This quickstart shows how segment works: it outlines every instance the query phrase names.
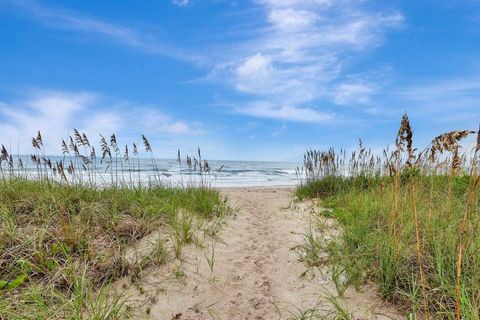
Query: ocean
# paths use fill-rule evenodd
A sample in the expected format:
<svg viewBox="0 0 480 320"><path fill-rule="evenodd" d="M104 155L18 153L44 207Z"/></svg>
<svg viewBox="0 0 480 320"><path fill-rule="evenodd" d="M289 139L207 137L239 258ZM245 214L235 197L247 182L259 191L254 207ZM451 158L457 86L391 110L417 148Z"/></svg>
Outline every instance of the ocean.
<svg viewBox="0 0 480 320"><path fill-rule="evenodd" d="M114 183L137 184L139 180L143 185L159 179L166 185L197 185L202 182L214 187L278 186L292 186L299 183L299 178L296 174L296 168L302 165L298 163L286 162L240 161L225 161L209 160L210 172L200 174L198 168L194 171L194 166L189 167L182 159L181 165L177 160L162 159L132 158L128 161L119 158L116 162L114 158L110 163L97 159L93 162L83 162L81 158L73 158L58 156L43 157L50 160L52 168L56 167L56 163L63 161L67 180L102 185L106 185ZM60 180L60 176L57 170L50 169L48 163L40 156L40 164L33 162L30 156L20 156L23 167L19 169L18 160L14 158L14 170L16 174L34 179L41 175ZM70 164L75 167L75 171L69 173L67 169ZM9 172L4 161L2 167L5 175Z"/></svg>

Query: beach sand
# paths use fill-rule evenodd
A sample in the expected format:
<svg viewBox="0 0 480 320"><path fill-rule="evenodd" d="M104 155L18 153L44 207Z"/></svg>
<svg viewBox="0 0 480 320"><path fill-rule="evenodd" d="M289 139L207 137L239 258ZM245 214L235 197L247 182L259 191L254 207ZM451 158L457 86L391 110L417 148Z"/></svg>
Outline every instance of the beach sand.
<svg viewBox="0 0 480 320"><path fill-rule="evenodd" d="M319 315L332 316L334 308L325 297L328 293L337 295L330 273L328 263L317 272L310 270L301 262L295 249L302 243L303 235L311 225L311 203L293 203L292 188L227 188L221 190L239 210L234 216L227 218L216 241L205 240L203 248L193 245L185 248L181 260L170 261L164 266L148 268L137 285L132 285L126 279L119 287L130 299L129 303L137 318L155 319L290 319L304 311L314 308ZM352 319L404 319L397 311L379 298L374 285L367 285L359 292L350 287L339 301L353 315ZM338 233L333 220L325 220L324 237L331 237ZM208 260L212 261L213 249L213 272Z"/></svg>

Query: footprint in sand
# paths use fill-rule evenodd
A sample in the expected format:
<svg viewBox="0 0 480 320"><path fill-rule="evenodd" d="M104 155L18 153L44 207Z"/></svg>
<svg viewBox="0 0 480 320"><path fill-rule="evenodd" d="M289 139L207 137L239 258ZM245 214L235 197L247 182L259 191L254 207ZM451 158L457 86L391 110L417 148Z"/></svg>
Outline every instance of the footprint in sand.
<svg viewBox="0 0 480 320"><path fill-rule="evenodd" d="M225 244L216 247L213 272L207 268L197 268L185 261L205 260L204 252L192 246L184 248L184 262L174 261L151 272L156 276L141 283L145 292L154 292L158 286L168 284L168 294L158 293L148 316L145 315L144 304L139 303L139 319L169 319L167 315L180 315L177 319L216 320L263 320L290 319L297 306L306 309L318 305L321 293L336 288L329 277L299 277L305 270L305 266L299 261L296 252L290 248L300 243L302 235L308 226L307 213L296 211L294 219L279 212L289 205L291 191L287 189L276 189L274 193L267 189L247 189L236 189L222 191L242 209L238 214L238 218L227 221L228 227L221 231L219 236ZM351 299L345 302L354 313L355 319L370 319L374 313L391 315L391 319L403 319L387 308L368 309L374 305L382 305L373 290L365 290L361 293L349 292ZM171 280L173 263L180 264L186 276L179 281ZM332 309L325 307L325 316L331 315ZM138 301L145 297L137 294ZM328 303L322 301L322 307Z"/></svg>

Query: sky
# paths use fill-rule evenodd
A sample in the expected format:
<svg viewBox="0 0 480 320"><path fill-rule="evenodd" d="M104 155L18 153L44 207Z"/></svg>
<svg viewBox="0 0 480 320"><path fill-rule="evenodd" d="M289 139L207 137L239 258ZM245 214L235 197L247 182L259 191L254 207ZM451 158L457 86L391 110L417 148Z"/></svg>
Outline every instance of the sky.
<svg viewBox="0 0 480 320"><path fill-rule="evenodd" d="M175 158L178 149L191 155L199 145L206 158L227 160L299 161L307 148L354 148L361 137L364 144L378 151L393 142L403 112L408 113L414 132L414 143L420 147L427 145L432 138L446 131L477 128L480 120L480 1L470 0L371 1L365 0L172 0L149 1L76 0L64 1L41 0L0 0L0 142L12 151L31 153L31 137L41 130L47 154L60 154L60 141L75 129L86 132L92 141L115 132L120 144L141 143L141 133L148 137L158 158Z"/></svg>

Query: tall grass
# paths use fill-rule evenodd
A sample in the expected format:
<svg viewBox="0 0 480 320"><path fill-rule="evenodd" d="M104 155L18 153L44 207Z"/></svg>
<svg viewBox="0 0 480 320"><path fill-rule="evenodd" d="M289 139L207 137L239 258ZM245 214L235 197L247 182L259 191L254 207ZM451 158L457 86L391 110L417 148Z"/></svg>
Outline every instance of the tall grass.
<svg viewBox="0 0 480 320"><path fill-rule="evenodd" d="M480 193L478 167L478 154L480 150L480 131L463 130L446 133L434 138L426 149L419 151L413 147L413 135L408 117L404 114L393 151L386 150L378 157L360 143L360 149L352 153L348 159L344 150L337 154L333 149L324 152L312 150L306 152L304 168L297 170L304 175L302 184L296 191L298 198L323 197L322 205L334 208L333 214L343 228L339 238L323 245L330 254L333 263L339 265L350 283L357 287L366 281L373 280L378 284L380 293L384 298L397 303L413 316L420 318L457 319L480 319L480 239L477 235L480 230ZM477 133L477 144L472 148L462 149L462 140Z"/></svg>
<svg viewBox="0 0 480 320"><path fill-rule="evenodd" d="M225 199L208 185L208 162L202 161L201 168L195 168L201 178L198 184L187 183L173 186L166 183L165 172L160 173L151 154L153 176L146 182L134 173L140 169L136 144L132 146L132 158L127 145L122 155L116 136L112 134L109 144L103 136L100 142L102 152L100 160L86 135L74 130L74 135L66 141L62 141L63 159L54 164L45 154L41 133L32 139L33 152L31 156L31 165L27 166L23 157L13 156L2 145L0 168L0 319L124 319L127 315L123 304L128 297L113 295L107 286L120 277L131 275L132 281L137 281L143 269L150 265L164 263L170 255L165 246L167 242L175 243L175 253L169 258L180 257L182 246L190 242L200 228L230 212ZM135 243L153 231L159 231L161 235L151 251L139 257L131 257L127 253ZM143 141L147 152L151 153L150 143L144 136ZM200 166L200 162L195 159L192 165ZM103 165L103 172L97 169Z"/></svg>
<svg viewBox="0 0 480 320"><path fill-rule="evenodd" d="M0 155L0 179L23 178L44 181L54 181L66 185L73 185L132 188L138 187L166 185L172 185L171 173L158 165L150 142L143 134L141 138L146 158L139 158L140 151L135 143L121 147L115 133L111 134L109 139L100 134L100 138L96 146L85 134L74 129L72 135L60 142L62 157L48 156L45 151L43 137L39 131L31 140L33 151L30 156L13 154L2 145ZM202 159L201 151L199 147L196 156L181 158L179 149L177 159L181 176L181 181L174 181L178 186L209 186L211 180L210 174L213 169L207 160ZM186 173L190 180L185 180L182 171ZM148 176L143 175L148 172Z"/></svg>

